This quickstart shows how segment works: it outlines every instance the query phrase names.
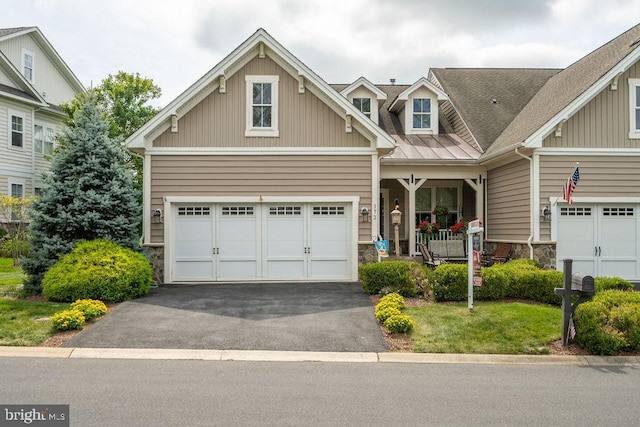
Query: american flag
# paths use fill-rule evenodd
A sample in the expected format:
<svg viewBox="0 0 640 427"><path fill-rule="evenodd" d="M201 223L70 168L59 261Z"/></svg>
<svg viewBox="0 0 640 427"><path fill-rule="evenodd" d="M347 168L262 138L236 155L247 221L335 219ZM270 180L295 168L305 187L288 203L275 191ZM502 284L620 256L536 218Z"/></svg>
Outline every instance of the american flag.
<svg viewBox="0 0 640 427"><path fill-rule="evenodd" d="M563 187L563 198L570 206L572 203L571 196L580 178L579 169L577 165L571 176L567 180Z"/></svg>

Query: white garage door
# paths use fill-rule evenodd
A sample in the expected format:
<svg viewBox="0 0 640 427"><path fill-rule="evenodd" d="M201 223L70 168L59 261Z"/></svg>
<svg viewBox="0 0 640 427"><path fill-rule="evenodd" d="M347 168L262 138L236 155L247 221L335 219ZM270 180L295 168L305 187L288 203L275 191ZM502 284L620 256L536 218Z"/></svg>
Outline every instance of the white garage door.
<svg viewBox="0 0 640 427"><path fill-rule="evenodd" d="M173 266L171 277L174 282L205 281L298 280L350 280L351 262L350 258L351 236L350 204L323 204L302 203L296 204L233 205L219 204L174 206L173 248Z"/></svg>
<svg viewBox="0 0 640 427"><path fill-rule="evenodd" d="M581 204L577 204L573 206L563 206L558 209L557 224L557 269L562 269L564 259L573 259L572 271L597 276L617 276L636 281L640 276L638 257L640 253L639 247L640 243L638 205Z"/></svg>

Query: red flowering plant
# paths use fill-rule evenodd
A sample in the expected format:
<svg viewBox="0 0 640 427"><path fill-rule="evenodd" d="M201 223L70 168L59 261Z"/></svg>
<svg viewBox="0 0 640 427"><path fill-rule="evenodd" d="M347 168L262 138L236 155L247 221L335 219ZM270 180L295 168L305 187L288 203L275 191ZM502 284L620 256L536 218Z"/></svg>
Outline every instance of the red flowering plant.
<svg viewBox="0 0 640 427"><path fill-rule="evenodd" d="M461 233L465 233L467 229L468 225L468 222L460 221L455 224L449 228L450 231L455 234Z"/></svg>
<svg viewBox="0 0 640 427"><path fill-rule="evenodd" d="M421 233L426 233L424 234L430 235L434 234L438 232L439 226L437 222L430 223L429 221L425 220L426 221L422 221L418 226L418 230L419 229Z"/></svg>

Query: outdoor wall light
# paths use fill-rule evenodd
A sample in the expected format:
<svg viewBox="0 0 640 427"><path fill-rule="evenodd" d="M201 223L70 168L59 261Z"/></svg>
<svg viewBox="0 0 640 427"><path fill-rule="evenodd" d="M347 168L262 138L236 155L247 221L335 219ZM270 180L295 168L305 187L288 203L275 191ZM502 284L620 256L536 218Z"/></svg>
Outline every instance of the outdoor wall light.
<svg viewBox="0 0 640 427"><path fill-rule="evenodd" d="M400 202L398 198L395 198L394 201L395 210L399 210L400 206Z"/></svg>
<svg viewBox="0 0 640 427"><path fill-rule="evenodd" d="M543 221L547 222L551 221L551 212L549 206L547 205L546 207L545 205L541 212L541 216Z"/></svg>
<svg viewBox="0 0 640 427"><path fill-rule="evenodd" d="M362 223L363 222L368 222L369 220L369 210L367 207L363 207L361 210Z"/></svg>
<svg viewBox="0 0 640 427"><path fill-rule="evenodd" d="M161 223L162 221L162 210L160 209L155 209L153 212L153 217L156 223Z"/></svg>

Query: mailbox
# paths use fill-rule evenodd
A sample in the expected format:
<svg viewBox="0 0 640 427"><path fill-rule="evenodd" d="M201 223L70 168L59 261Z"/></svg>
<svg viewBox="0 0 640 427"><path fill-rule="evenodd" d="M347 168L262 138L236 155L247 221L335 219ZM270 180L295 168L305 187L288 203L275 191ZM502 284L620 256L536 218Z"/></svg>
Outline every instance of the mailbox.
<svg viewBox="0 0 640 427"><path fill-rule="evenodd" d="M595 292L594 278L592 276L586 275L579 273L574 273L571 278L571 290L578 292L583 295L594 296Z"/></svg>

